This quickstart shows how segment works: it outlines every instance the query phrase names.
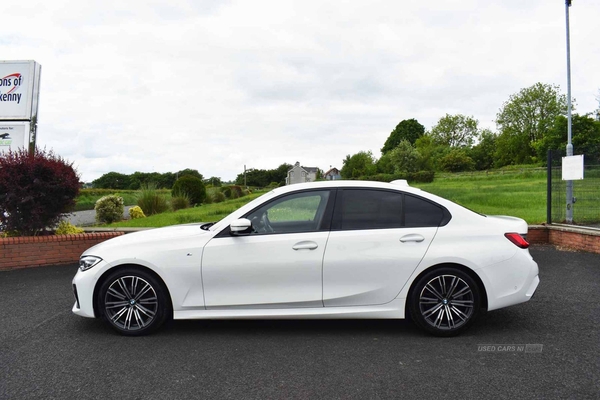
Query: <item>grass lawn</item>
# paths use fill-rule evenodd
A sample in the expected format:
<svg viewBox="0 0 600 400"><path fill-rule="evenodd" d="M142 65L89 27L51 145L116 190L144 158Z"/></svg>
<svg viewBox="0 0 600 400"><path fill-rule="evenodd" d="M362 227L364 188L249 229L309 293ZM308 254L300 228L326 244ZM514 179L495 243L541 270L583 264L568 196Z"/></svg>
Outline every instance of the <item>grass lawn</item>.
<svg viewBox="0 0 600 400"><path fill-rule="evenodd" d="M416 183L411 185L426 191L451 200L472 210L483 214L498 215L509 215L522 218L530 224L538 224L546 221L546 172L541 170L526 170L522 172L488 175L482 173L447 175L435 179L433 183Z"/></svg>
<svg viewBox="0 0 600 400"><path fill-rule="evenodd" d="M509 215L522 218L530 224L538 224L546 221L546 174L544 170L534 169L525 169L521 171L509 171L489 173L479 172L464 174L443 174L436 178L433 183L414 183L413 186L448 199L479 213L497 215ZM114 223L107 226L114 227L158 227L195 222L207 222L218 221L243 205L266 192L256 193L233 200L156 215L145 218Z"/></svg>
<svg viewBox="0 0 600 400"><path fill-rule="evenodd" d="M199 222L214 222L218 221L248 202L267 192L262 192L256 192L240 198L219 203L203 205L199 207L184 209L173 212L169 212L138 219L124 221L107 225L109 227L160 227L172 225Z"/></svg>

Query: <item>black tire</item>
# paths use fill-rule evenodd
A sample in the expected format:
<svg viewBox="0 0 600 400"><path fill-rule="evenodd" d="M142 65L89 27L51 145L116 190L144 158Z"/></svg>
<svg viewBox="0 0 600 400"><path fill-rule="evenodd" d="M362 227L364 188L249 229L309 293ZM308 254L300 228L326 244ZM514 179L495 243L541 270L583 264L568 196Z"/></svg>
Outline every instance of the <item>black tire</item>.
<svg viewBox="0 0 600 400"><path fill-rule="evenodd" d="M411 319L422 329L436 336L448 337L457 335L469 327L480 313L481 305L481 294L479 286L473 278L459 269L451 267L444 267L432 271L422 276L414 285L409 296L409 310Z"/></svg>
<svg viewBox="0 0 600 400"><path fill-rule="evenodd" d="M117 269L108 275L99 289L97 301L99 312L109 325L119 333L128 336L137 336L149 334L160 327L172 317L172 307L168 292L163 283L153 275L142 269L131 267Z"/></svg>

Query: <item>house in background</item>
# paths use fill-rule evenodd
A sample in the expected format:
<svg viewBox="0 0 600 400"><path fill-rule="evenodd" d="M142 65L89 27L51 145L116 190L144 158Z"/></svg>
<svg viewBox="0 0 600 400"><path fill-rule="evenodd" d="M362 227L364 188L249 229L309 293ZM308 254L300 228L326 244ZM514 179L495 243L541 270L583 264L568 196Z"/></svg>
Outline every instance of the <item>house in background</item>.
<svg viewBox="0 0 600 400"><path fill-rule="evenodd" d="M328 180L340 180L341 178L341 173L337 168L333 167L323 174L323 179Z"/></svg>
<svg viewBox="0 0 600 400"><path fill-rule="evenodd" d="M316 181L318 168L316 167L302 167L299 162L296 162L294 166L288 171L286 179L286 185L308 182L312 182Z"/></svg>

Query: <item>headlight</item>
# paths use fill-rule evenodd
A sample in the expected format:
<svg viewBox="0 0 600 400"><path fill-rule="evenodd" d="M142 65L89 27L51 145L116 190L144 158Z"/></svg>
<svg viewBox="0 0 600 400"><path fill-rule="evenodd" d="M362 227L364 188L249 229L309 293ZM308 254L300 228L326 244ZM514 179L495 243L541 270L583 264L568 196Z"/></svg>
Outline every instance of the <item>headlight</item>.
<svg viewBox="0 0 600 400"><path fill-rule="evenodd" d="M84 256L80 258L79 263L79 267L81 271L84 271L89 269L93 267L99 263L102 259L98 257L94 256Z"/></svg>

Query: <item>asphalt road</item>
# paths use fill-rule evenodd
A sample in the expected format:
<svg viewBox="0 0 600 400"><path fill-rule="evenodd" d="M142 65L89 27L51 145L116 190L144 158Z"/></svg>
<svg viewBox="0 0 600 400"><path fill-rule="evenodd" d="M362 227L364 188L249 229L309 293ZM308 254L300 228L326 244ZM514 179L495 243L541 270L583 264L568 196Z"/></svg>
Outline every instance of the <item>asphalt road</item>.
<svg viewBox="0 0 600 400"><path fill-rule="evenodd" d="M70 223L78 227L85 226L95 225L96 223L95 218L96 214L95 210L86 210L82 211L76 211L68 214L65 219ZM129 209L134 206L125 206L124 208L123 219L129 219Z"/></svg>
<svg viewBox="0 0 600 400"><path fill-rule="evenodd" d="M118 336L100 321L81 318L72 314L71 280L76 270L75 265L0 272L0 399L55 398L97 399L112 398L135 399L239 399L296 398L300 399L455 398L577 398L600 398L600 256L587 253L561 252L549 246L534 246L531 251L540 266L541 284L531 302L485 314L468 332L456 338L442 339L424 334L407 321L178 321L149 337L129 338Z"/></svg>

